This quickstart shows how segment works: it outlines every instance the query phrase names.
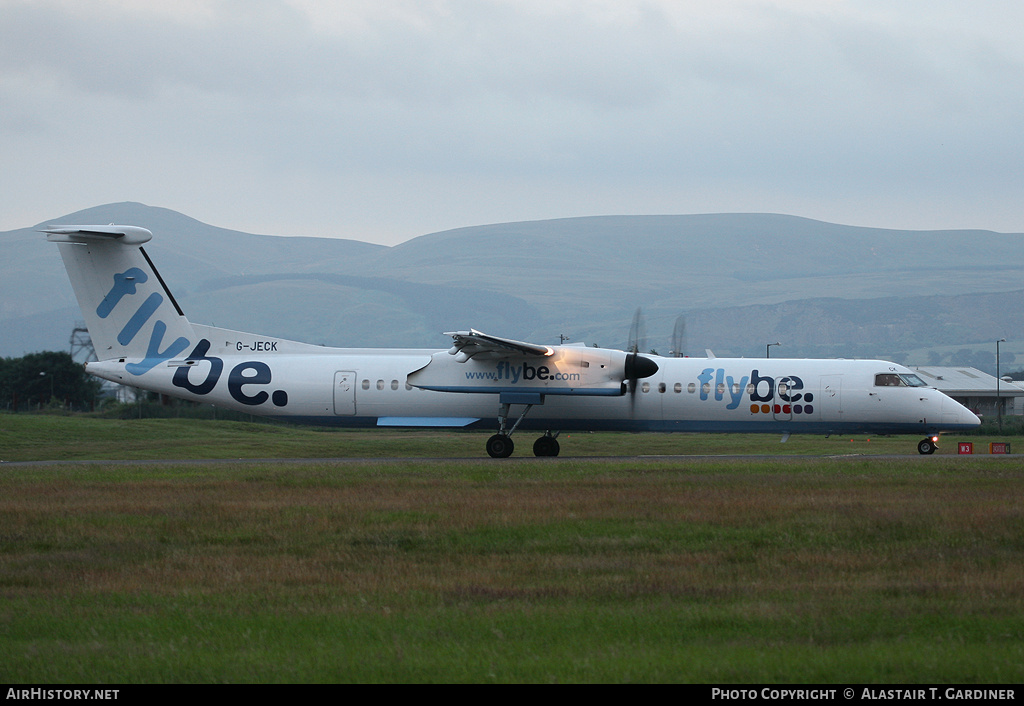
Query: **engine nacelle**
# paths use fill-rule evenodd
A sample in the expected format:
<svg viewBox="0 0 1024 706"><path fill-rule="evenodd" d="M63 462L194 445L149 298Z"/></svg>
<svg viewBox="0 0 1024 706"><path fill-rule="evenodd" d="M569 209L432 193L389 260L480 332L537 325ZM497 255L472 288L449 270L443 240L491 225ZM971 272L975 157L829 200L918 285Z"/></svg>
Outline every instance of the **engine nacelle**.
<svg viewBox="0 0 1024 706"><path fill-rule="evenodd" d="M653 375L658 369L657 364L648 358L616 350L569 346L549 347L549 355L479 354L469 359L446 352L435 353L427 365L407 377L411 386L438 391L476 393L526 392L543 394L614 396L624 394L624 380Z"/></svg>

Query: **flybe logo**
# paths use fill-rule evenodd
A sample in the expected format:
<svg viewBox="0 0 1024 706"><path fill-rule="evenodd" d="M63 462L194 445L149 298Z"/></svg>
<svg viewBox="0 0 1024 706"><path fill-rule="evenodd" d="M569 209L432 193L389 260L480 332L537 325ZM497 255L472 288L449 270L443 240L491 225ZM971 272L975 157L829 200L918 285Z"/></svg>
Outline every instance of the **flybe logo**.
<svg viewBox="0 0 1024 706"><path fill-rule="evenodd" d="M275 406L284 407L289 402L286 390L267 391L261 388L272 383L271 367L261 361L244 361L234 366L227 375L227 391L236 402L251 406L260 405L270 400ZM219 357L207 355L211 346L210 340L201 339L187 357L192 363L207 362L209 366L206 378L197 384L188 377L191 366L179 367L173 375L172 385L198 395L207 395L214 390L224 371L224 361ZM176 357L191 344L185 337L179 337L161 350L167 330L166 322L156 319L147 347L146 357L138 363L127 363L125 369L134 375L142 375L161 363ZM125 298L137 294L137 286L149 281L146 272L136 267L132 267L114 275L114 284L95 310L98 317L106 320ZM132 342L165 301L160 292L153 292L146 298L117 335L118 342L124 347ZM276 350L276 342L258 342L252 349Z"/></svg>
<svg viewBox="0 0 1024 706"><path fill-rule="evenodd" d="M751 414L811 414L815 411L813 405L814 395L810 392L804 392L804 383L801 378L794 375L785 376L778 379L761 375L757 369L737 379L730 375L723 369L705 368L697 378L700 383L700 398L703 402L712 398L716 401L727 401L726 409L738 409L747 397Z"/></svg>
<svg viewBox="0 0 1024 706"><path fill-rule="evenodd" d="M157 320L154 324L147 347L146 357L138 363L130 363L125 366L127 371L135 375L142 375L160 363L173 358L188 347L189 341L183 337L177 338L161 351L167 327L163 321ZM148 281L148 275L141 269L133 267L125 271L114 275L114 284L96 309L96 315L105 320L126 296L135 295L137 286ZM153 292L146 298L117 335L118 342L123 346L128 346L138 335L142 328L152 317L164 301L164 297L158 292Z"/></svg>
<svg viewBox="0 0 1024 706"><path fill-rule="evenodd" d="M288 404L288 393L284 390L276 390L271 392L261 389L252 394L253 386L266 386L272 382L272 373L269 365L261 361L245 361L234 366L228 374L227 383L228 391L232 398L239 403L251 406L261 405L269 400L276 406L283 407ZM198 395L206 395L214 390L224 370L224 361L221 357L207 355L212 343L205 338L200 340L193 351L189 354L188 359L195 362L204 361L210 364L207 375L203 381L196 383L189 379L190 367L178 367L172 379L173 385Z"/></svg>

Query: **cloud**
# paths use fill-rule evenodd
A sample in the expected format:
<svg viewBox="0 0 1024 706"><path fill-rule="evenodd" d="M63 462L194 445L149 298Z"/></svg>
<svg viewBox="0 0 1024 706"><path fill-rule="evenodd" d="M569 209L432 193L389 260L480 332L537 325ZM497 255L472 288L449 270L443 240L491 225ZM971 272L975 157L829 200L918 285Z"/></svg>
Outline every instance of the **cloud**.
<svg viewBox="0 0 1024 706"><path fill-rule="evenodd" d="M1013 196L1021 187L1019 123L1024 111L1024 53L1014 35L1024 11L1012 3L788 1L660 2L474 1L317 3L310 0L196 0L171 4L125 1L4 0L0 4L0 159L19 168L0 180L8 199L0 227L12 228L106 200L136 200L174 208L222 226L323 234L353 223L347 235L382 241L449 227L500 220L611 213L770 210L868 225L1024 229Z"/></svg>

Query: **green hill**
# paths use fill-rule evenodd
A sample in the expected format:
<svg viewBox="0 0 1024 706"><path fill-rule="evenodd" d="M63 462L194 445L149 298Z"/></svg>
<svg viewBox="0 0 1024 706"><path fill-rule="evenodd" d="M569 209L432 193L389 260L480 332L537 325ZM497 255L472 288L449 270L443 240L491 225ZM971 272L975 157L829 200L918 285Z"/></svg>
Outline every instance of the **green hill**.
<svg viewBox="0 0 1024 706"><path fill-rule="evenodd" d="M984 347L997 338L1008 338L1004 351L1024 355L1024 329L1019 311L1024 279L1024 235L979 231L899 231L838 225L785 215L735 214L591 217L477 226L424 235L392 248L347 240L247 234L211 226L170 210L122 202L48 219L38 224L115 222L149 227L156 237L146 247L189 317L197 322L340 346L446 346L442 331L470 327L526 340L558 341L560 335L606 346L625 346L633 313L641 306L647 316L648 347L668 352L675 318L687 316L687 352L759 356L767 341L784 341L779 355L926 355L930 348ZM56 249L35 228L0 233L0 243L7 255L0 280L0 355L13 356L37 349L64 349L78 313Z"/></svg>

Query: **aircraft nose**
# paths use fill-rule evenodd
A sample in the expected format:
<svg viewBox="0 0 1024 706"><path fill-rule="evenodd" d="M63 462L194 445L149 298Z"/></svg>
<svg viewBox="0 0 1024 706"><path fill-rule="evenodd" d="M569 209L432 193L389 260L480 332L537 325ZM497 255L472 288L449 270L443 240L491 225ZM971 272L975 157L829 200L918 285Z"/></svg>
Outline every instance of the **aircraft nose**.
<svg viewBox="0 0 1024 706"><path fill-rule="evenodd" d="M981 420L977 415L961 404L948 397L944 398L942 408L943 418L946 419L953 417L957 425L963 427L971 427L980 426Z"/></svg>

